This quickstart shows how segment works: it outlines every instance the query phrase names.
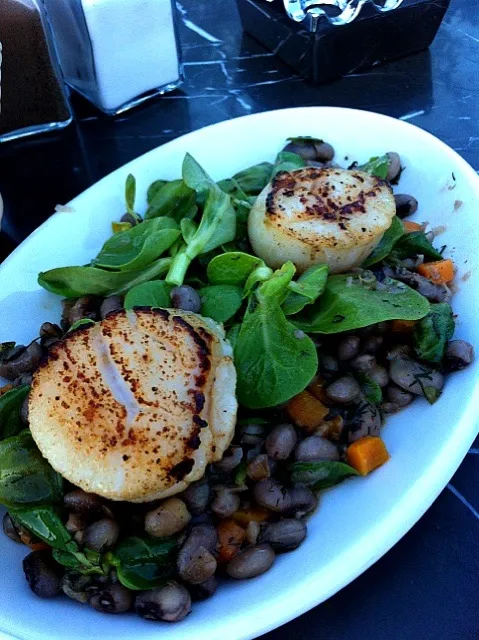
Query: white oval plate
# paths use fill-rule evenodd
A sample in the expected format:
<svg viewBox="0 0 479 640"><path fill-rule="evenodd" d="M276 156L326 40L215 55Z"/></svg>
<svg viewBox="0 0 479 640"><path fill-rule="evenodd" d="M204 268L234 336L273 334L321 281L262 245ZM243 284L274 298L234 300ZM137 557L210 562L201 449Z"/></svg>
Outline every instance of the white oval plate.
<svg viewBox="0 0 479 640"><path fill-rule="evenodd" d="M423 514L450 479L477 434L476 412L479 405L478 363L450 377L440 400L432 407L421 401L389 419L383 433L392 460L367 478L350 480L323 494L318 512L311 518L307 540L299 550L279 557L271 571L254 580L223 585L211 600L193 606L193 613L178 625L154 624L131 615L107 616L65 598L43 601L30 593L21 568L23 549L0 534L1 579L0 584L0 633L24 640L76 640L97 637L107 640L161 638L165 640L243 640L265 633L326 600L368 568L399 540ZM0 267L0 341L15 339L25 343L35 337L41 322L59 320L60 300L40 289L35 280L39 271L55 267L89 262L110 233L110 223L125 213L122 197L126 175L134 172L138 181L138 203L144 203L147 186L156 178L178 178L184 153L189 151L215 179L222 179L254 163L273 159L287 136L304 135L320 136L334 144L337 161L345 165L354 160L362 161L391 149L399 152L406 169L401 178L399 191L416 195L421 205L414 219L448 227L438 242L446 244L457 265L459 289L452 304L459 318L456 335L479 346L479 227L477 213L479 198L479 178L466 162L439 140L412 125L376 114L348 109L312 107L262 113L225 122L186 135L148 153L110 175L72 201L73 212L56 213L32 235Z"/></svg>

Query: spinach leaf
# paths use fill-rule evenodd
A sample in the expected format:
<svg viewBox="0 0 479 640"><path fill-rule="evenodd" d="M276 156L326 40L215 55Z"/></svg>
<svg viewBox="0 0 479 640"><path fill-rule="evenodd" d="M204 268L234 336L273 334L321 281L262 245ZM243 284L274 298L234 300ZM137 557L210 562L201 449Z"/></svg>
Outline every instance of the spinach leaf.
<svg viewBox="0 0 479 640"><path fill-rule="evenodd" d="M307 336L298 337L294 326L287 321L276 298L269 298L263 295L255 310L246 316L241 326L234 349L235 360L238 376L238 394L239 402L248 408L264 408L278 405L288 400L306 387L316 373L318 364L316 349L311 339Z"/></svg>
<svg viewBox="0 0 479 640"><path fill-rule="evenodd" d="M297 313L303 309L306 305L314 303L323 292L326 285L328 274L328 265L324 264L310 266L296 281L291 281L289 285L291 292L283 303L282 308L285 315L292 315Z"/></svg>
<svg viewBox="0 0 479 640"><path fill-rule="evenodd" d="M292 262L288 261L279 269L273 272L271 276L258 287L256 294L259 301L275 301L281 305L288 295L289 290L288 288L291 283L296 270L296 268Z"/></svg>
<svg viewBox="0 0 479 640"><path fill-rule="evenodd" d="M0 396L0 441L18 434L24 429L24 425L21 420L20 416L20 412L23 402L27 397L30 389L30 385L22 385L12 389Z"/></svg>
<svg viewBox="0 0 479 640"><path fill-rule="evenodd" d="M158 258L175 242L180 235L179 225L171 218L163 217L145 221L128 230L114 235L106 241L96 258L92 261L92 265L108 269L117 269L121 271L129 271L145 267Z"/></svg>
<svg viewBox="0 0 479 640"><path fill-rule="evenodd" d="M235 285L210 285L199 290L199 294L201 299L201 316L209 317L218 322L225 322L231 319L238 311L242 305L243 293L242 288Z"/></svg>
<svg viewBox="0 0 479 640"><path fill-rule="evenodd" d="M172 287L162 280L143 283L129 290L125 297L124 304L125 309L131 309L135 307L161 307L166 308L171 307L171 303L170 294Z"/></svg>
<svg viewBox="0 0 479 640"><path fill-rule="evenodd" d="M289 137L287 138L287 142L299 143L305 143L303 142L320 145L324 143L324 140L320 139L310 136L297 136L293 137Z"/></svg>
<svg viewBox="0 0 479 640"><path fill-rule="evenodd" d="M368 402L374 405L380 404L382 400L382 390L379 384L364 373L358 372L358 378L361 385L361 389Z"/></svg>
<svg viewBox="0 0 479 640"><path fill-rule="evenodd" d="M67 551L57 548L53 548L52 555L57 562L67 568L83 575L88 575L97 574L106 575L108 567L104 565L102 557L99 553L85 548L84 552L76 551ZM72 547L71 542L67 545Z"/></svg>
<svg viewBox="0 0 479 640"><path fill-rule="evenodd" d="M274 274L273 270L263 263L251 272L246 281L244 287L244 297L249 296L253 291L256 285L259 283L265 282L271 278Z"/></svg>
<svg viewBox="0 0 479 640"><path fill-rule="evenodd" d="M134 286L161 276L167 271L171 263L171 258L161 258L145 268L126 272L111 272L96 267L84 266L62 267L39 273L38 282L44 289L58 295L69 298L77 298L88 294L95 295L123 294Z"/></svg>
<svg viewBox="0 0 479 640"><path fill-rule="evenodd" d="M345 275L329 276L324 293L312 307L312 311L304 317L294 318L294 324L305 332L331 334L353 330L388 320L398 319L407 320L417 320L423 318L429 311L430 305L426 298L408 286L394 280L386 280L382 283L377 283L377 289L366 286L357 276Z"/></svg>
<svg viewBox="0 0 479 640"><path fill-rule="evenodd" d="M136 215L134 210L136 195L136 182L135 178L131 173L127 177L125 185L125 200L127 212L133 215Z"/></svg>
<svg viewBox="0 0 479 640"><path fill-rule="evenodd" d="M455 323L451 306L447 303L439 303L431 305L429 313L416 324L414 335L414 347L419 359L438 364L442 361L447 343L452 337L455 329Z"/></svg>
<svg viewBox="0 0 479 640"><path fill-rule="evenodd" d="M391 254L391 258L395 258L401 260L405 258L412 257L419 255L423 255L426 259L433 260L439 260L443 259L442 254L434 248L427 238L425 233L421 231L416 231L411 233L406 234L395 244L393 252Z"/></svg>
<svg viewBox="0 0 479 640"><path fill-rule="evenodd" d="M249 196L242 188L235 178L231 178L222 180L217 183L219 188L229 195L234 200L241 202L250 203L250 200L254 200L254 198Z"/></svg>
<svg viewBox="0 0 479 640"><path fill-rule="evenodd" d="M72 324L69 329L67 333L70 333L76 331L77 329L95 324L95 321L89 318L81 318Z"/></svg>
<svg viewBox="0 0 479 640"><path fill-rule="evenodd" d="M183 282L188 268L192 260L202 254L207 253L227 242L234 240L236 232L236 215L229 196L222 191L217 185L190 155L186 154L183 164L183 177L186 184L196 191L201 196L206 195L205 205L199 226L187 245L180 249L174 257L166 279L169 284L180 286Z"/></svg>
<svg viewBox="0 0 479 640"><path fill-rule="evenodd" d="M211 284L226 284L242 286L246 281L249 275L259 266L264 266L264 262L260 258L246 253L238 252L229 252L214 257L210 262L207 269L207 275L208 279Z"/></svg>
<svg viewBox="0 0 479 640"><path fill-rule="evenodd" d="M154 197L157 193L163 186L167 184L168 181L159 179L153 182L149 187L147 191L147 201L148 205L150 205Z"/></svg>
<svg viewBox="0 0 479 640"><path fill-rule="evenodd" d="M360 170L364 171L385 180L387 175L389 167L389 158L386 154L381 156L375 156L370 158L367 163L364 164L357 167Z"/></svg>
<svg viewBox="0 0 479 640"><path fill-rule="evenodd" d="M187 245L191 242L199 226L192 220L188 218L181 219L180 227L182 236Z"/></svg>
<svg viewBox="0 0 479 640"><path fill-rule="evenodd" d="M235 348L240 330L241 328L241 324L233 324L227 333L227 339L230 343L233 349Z"/></svg>
<svg viewBox="0 0 479 640"><path fill-rule="evenodd" d="M235 470L234 481L234 485L241 486L245 484L247 477L247 462L243 460L238 466Z"/></svg>
<svg viewBox="0 0 479 640"><path fill-rule="evenodd" d="M78 549L70 534L57 514L54 508L50 506L41 505L36 507L15 509L11 511L13 518L32 533L52 547L59 549L65 552L74 551Z"/></svg>
<svg viewBox="0 0 479 640"><path fill-rule="evenodd" d="M235 174L232 179L239 189L248 196L255 196L259 194L268 183L270 181L273 168L272 164L268 162L264 162L252 166ZM226 181L222 181L221 185ZM233 193L236 198L237 196Z"/></svg>
<svg viewBox="0 0 479 640"><path fill-rule="evenodd" d="M348 477L360 475L353 467L341 462L331 461L320 461L318 462L297 462L292 464L290 468L292 482L304 484L311 487L315 490L325 489L335 485Z"/></svg>
<svg viewBox="0 0 479 640"><path fill-rule="evenodd" d="M153 197L145 214L145 220L165 216L172 218L178 223L186 215L193 216L197 213L195 208L196 196L195 190L189 187L182 178L166 183L158 189Z"/></svg>
<svg viewBox="0 0 479 640"><path fill-rule="evenodd" d="M403 224L397 216L394 216L390 227L386 230L379 243L362 265L365 268L373 265L381 261L389 255L397 241L405 235Z"/></svg>
<svg viewBox="0 0 479 640"><path fill-rule="evenodd" d="M294 153L283 151L278 153L272 173L272 178L274 178L278 173L283 171L290 172L294 170L302 168L306 166L305 160L300 156Z"/></svg>
<svg viewBox="0 0 479 640"><path fill-rule="evenodd" d="M0 442L0 503L8 508L60 502L62 498L62 477L54 471L47 461L41 454L28 430L24 430L17 435L6 439Z"/></svg>
<svg viewBox="0 0 479 640"><path fill-rule="evenodd" d="M116 568L119 580L125 587L135 590L146 590L161 586L174 575L176 570L175 562L177 543L173 538L142 538L134 536L125 539L116 547L115 551L106 556Z"/></svg>
<svg viewBox="0 0 479 640"><path fill-rule="evenodd" d="M93 551L86 549L82 552L52 506L42 505L35 507L10 510L10 514L15 522L19 522L24 527L53 548L53 556L60 564L84 574L104 574L100 555Z"/></svg>

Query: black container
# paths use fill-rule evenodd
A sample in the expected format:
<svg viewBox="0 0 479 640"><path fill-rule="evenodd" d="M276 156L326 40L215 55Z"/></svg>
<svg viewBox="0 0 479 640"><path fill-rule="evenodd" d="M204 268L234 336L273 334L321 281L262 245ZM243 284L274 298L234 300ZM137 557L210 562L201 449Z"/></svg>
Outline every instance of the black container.
<svg viewBox="0 0 479 640"><path fill-rule="evenodd" d="M366 4L353 22L341 26L331 25L325 16L316 22L316 31L312 33L301 23L295 22L287 16L281 1L269 2L262 0L237 0L238 7L244 30L260 42L309 81L320 83L426 49L433 40L451 0L405 0L398 8L388 12L380 12L370 4Z"/></svg>

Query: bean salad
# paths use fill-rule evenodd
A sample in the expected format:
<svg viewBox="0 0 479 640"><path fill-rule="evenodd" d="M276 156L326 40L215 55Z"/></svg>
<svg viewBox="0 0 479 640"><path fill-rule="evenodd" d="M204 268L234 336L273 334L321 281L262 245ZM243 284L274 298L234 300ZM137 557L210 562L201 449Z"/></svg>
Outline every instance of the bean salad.
<svg viewBox="0 0 479 640"><path fill-rule="evenodd" d="M451 305L454 268L445 248L434 247L434 231L408 217L428 208L411 194L395 193L395 214L390 225L366 260L346 273L330 274L327 263L315 264L299 274L291 261L274 270L253 252L247 229L248 215L258 196L276 176L312 167L319 172L336 167L333 145L307 136L290 139L273 163L262 162L216 184L190 156L186 156L181 180L157 180L148 188L146 212L138 214L135 178L129 175L125 186L125 215L111 226L113 234L89 265L62 267L39 274L39 285L63 298L60 324L44 321L37 338L28 345L0 343L0 377L7 381L0 389L0 503L6 507L2 530L12 541L30 547L22 566L30 589L42 599L63 595L106 614L133 612L150 621L178 622L190 613L195 602L211 598L224 581L253 579L272 568L278 555L296 550L307 537L308 519L318 506L318 492L344 481L356 482L390 459L380 432L386 418L417 402L437 402L450 373L467 367L474 359L473 345L453 337L455 322ZM124 310L139 307L176 309L199 314L223 325L234 353L239 407L234 435L222 459L208 466L205 475L177 494L149 503L116 502L80 489L61 477L41 454L29 430L29 391L36 372L54 347L69 336ZM388 190L399 182L403 169L399 154L391 152L346 169L375 176Z"/></svg>

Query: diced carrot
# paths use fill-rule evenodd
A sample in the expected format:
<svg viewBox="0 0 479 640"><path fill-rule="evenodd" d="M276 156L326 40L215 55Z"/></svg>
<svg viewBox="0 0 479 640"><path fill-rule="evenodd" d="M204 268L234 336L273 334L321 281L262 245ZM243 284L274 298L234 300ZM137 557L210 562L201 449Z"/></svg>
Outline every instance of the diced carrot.
<svg viewBox="0 0 479 640"><path fill-rule="evenodd" d="M422 231L424 227L420 224L412 221L407 221L402 221L404 229L406 233L411 233L417 231Z"/></svg>
<svg viewBox="0 0 479 640"><path fill-rule="evenodd" d="M326 393L325 388L325 382L322 378L317 378L307 389L312 395L326 405L330 402Z"/></svg>
<svg viewBox="0 0 479 640"><path fill-rule="evenodd" d="M227 563L238 553L246 536L246 530L238 524L232 519L222 519L217 526L217 530L219 542L219 552L218 561L221 563Z"/></svg>
<svg viewBox="0 0 479 640"><path fill-rule="evenodd" d="M405 320L394 320L391 324L391 331L395 333L411 333L414 329L417 321Z"/></svg>
<svg viewBox="0 0 479 640"><path fill-rule="evenodd" d="M50 548L49 545L35 537L31 534L25 530L20 531L20 537L23 544L24 544L34 551L44 550L48 550Z"/></svg>
<svg viewBox="0 0 479 640"><path fill-rule="evenodd" d="M235 522L241 526L246 528L250 521L261 522L265 521L269 518L270 514L269 512L259 507L252 506L252 507L245 509L240 510L235 512L232 517Z"/></svg>
<svg viewBox="0 0 479 640"><path fill-rule="evenodd" d="M366 436L352 443L347 450L347 459L349 464L358 471L361 475L365 476L373 470L388 461L390 456L382 439L378 437Z"/></svg>
<svg viewBox="0 0 479 640"><path fill-rule="evenodd" d="M450 282L454 279L454 264L450 258L438 261L421 264L417 269L417 272L421 275L427 278L436 284L446 284Z"/></svg>
<svg viewBox="0 0 479 640"><path fill-rule="evenodd" d="M12 384L8 384L1 387L0 388L0 397L14 388Z"/></svg>
<svg viewBox="0 0 479 640"><path fill-rule="evenodd" d="M33 542L29 544L28 545L31 550L35 551L39 551L46 550L50 549L49 545L41 541L39 542Z"/></svg>
<svg viewBox="0 0 479 640"><path fill-rule="evenodd" d="M341 415L337 415L331 419L323 421L319 426L319 427L313 432L324 437L330 440L335 441L339 440L344 426L344 420Z"/></svg>
<svg viewBox="0 0 479 640"><path fill-rule="evenodd" d="M302 391L288 402L286 410L288 414L296 425L303 428L307 431L314 431L322 422L325 417L329 412L329 409L318 399L308 391Z"/></svg>

